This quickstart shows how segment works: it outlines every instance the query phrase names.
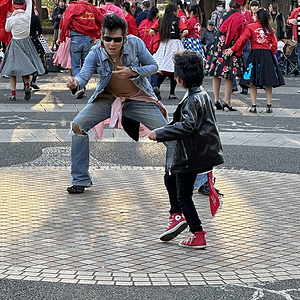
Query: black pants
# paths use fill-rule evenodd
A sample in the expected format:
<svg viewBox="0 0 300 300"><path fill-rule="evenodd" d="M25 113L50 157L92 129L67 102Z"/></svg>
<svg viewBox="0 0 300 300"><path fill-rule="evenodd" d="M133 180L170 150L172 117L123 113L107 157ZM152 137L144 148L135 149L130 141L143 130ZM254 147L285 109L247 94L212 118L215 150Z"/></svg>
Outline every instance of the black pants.
<svg viewBox="0 0 300 300"><path fill-rule="evenodd" d="M193 173L171 174L165 173L165 185L169 194L170 206L171 204L170 214L183 212L191 232L203 231L200 220L193 201L192 198L194 184L197 174Z"/></svg>
<svg viewBox="0 0 300 300"><path fill-rule="evenodd" d="M170 94L174 95L175 94L175 90L177 82L176 81L174 77L174 73L173 73L169 75L168 76L166 75L159 75L157 79L157 84L156 84L159 89L161 85L162 84L166 77L169 77L170 79Z"/></svg>

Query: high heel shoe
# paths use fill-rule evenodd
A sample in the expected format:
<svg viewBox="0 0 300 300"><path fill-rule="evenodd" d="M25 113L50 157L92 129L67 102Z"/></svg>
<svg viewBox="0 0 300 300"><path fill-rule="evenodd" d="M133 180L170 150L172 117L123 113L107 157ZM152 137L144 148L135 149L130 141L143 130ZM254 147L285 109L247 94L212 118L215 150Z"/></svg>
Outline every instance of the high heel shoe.
<svg viewBox="0 0 300 300"><path fill-rule="evenodd" d="M222 106L224 112L224 108L226 108L230 111L237 111L237 109L231 106L229 106L225 101L223 104L223 108Z"/></svg>
<svg viewBox="0 0 300 300"><path fill-rule="evenodd" d="M223 108L222 103L221 105L220 101L216 101L215 104L217 110L222 110Z"/></svg>

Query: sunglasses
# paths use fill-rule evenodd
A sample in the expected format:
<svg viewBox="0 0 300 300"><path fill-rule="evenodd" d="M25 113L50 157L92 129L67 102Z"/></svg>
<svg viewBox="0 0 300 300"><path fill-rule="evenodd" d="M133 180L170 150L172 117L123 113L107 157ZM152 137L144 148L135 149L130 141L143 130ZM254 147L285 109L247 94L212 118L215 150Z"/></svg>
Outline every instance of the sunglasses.
<svg viewBox="0 0 300 300"><path fill-rule="evenodd" d="M115 38L108 36L104 36L103 39L105 42L111 42L112 40L116 43L119 43L123 41L123 37L113 37Z"/></svg>

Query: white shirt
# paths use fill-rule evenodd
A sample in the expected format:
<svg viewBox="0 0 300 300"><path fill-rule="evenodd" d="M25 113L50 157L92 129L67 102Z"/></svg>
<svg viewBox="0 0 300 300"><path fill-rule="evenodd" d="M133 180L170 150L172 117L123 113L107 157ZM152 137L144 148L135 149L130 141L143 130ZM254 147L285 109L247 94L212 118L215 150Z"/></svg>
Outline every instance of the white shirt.
<svg viewBox="0 0 300 300"><path fill-rule="evenodd" d="M15 15L10 17L6 19L5 29L7 32L11 32L14 39L23 39L29 36L30 32L31 17L32 9L32 0L26 0L26 9L24 13L19 13Z"/></svg>

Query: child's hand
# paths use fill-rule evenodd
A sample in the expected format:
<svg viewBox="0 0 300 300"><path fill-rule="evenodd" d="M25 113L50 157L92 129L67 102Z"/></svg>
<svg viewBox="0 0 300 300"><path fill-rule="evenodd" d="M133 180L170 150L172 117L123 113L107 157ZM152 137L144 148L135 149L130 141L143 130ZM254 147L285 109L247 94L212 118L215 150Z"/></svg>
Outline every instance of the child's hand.
<svg viewBox="0 0 300 300"><path fill-rule="evenodd" d="M156 135L155 131L151 131L148 136L149 139L155 141L156 141L157 138Z"/></svg>

